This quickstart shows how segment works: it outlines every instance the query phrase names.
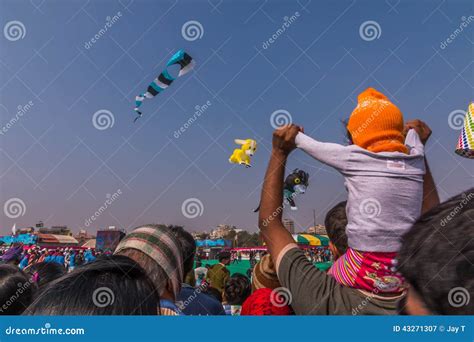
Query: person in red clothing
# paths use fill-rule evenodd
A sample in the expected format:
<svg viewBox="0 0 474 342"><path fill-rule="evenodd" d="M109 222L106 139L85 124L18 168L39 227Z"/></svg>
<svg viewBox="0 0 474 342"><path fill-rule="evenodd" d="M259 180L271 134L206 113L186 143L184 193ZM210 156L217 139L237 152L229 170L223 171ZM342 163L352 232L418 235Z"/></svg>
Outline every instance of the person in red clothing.
<svg viewBox="0 0 474 342"><path fill-rule="evenodd" d="M243 316L262 316L293 315L292 311L289 305L286 304L287 300L284 295L275 289L265 288L261 288L253 292L242 305L241 314Z"/></svg>

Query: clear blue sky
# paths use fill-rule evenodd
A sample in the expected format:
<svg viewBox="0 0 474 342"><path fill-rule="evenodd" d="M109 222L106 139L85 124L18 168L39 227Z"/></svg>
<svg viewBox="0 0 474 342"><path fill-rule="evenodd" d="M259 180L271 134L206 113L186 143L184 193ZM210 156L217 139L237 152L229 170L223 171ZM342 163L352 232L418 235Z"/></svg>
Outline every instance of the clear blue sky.
<svg viewBox="0 0 474 342"><path fill-rule="evenodd" d="M420 118L428 122L434 131L427 154L442 199L456 194L474 184L472 161L458 157L453 153L459 132L449 127L448 116L455 110L466 110L469 102L474 99L474 67L473 62L474 20L443 49L440 45L474 12L473 1L298 1L126 1L36 1L0 0L1 29L12 21L20 21L25 28L21 39L0 36L1 124L4 128L16 114L18 106L33 102L31 108L0 136L1 205L13 198L20 198L25 204L22 216L11 218L1 211L0 233L9 233L12 226L30 226L41 218L48 225L67 224L77 232L110 195L120 190L122 194L87 228L91 231L111 224L126 228L152 222L180 224L191 230L206 230L220 223L232 224L245 229L256 230L257 216L252 211L258 203L261 185L271 146L270 114L279 109L288 110L294 122L305 126L307 133L321 140L344 143L344 131L341 121L351 114L358 93L370 85L386 93L402 110L406 119ZM298 167L310 172L310 187L305 195L297 199L300 210L284 214L295 221L298 230L312 225L314 208L317 222L323 222L325 211L346 196L341 175L298 151L290 157L288 170ZM182 47L198 62L196 70L180 79L158 97L143 104L144 117L134 125L134 99L162 69L170 55ZM255 138L260 145L249 170L228 162L236 138ZM197 198L204 204L202 215L192 219L185 218L180 207L187 198ZM113 113L114 125L106 130L97 130L92 123L92 116L101 109ZM201 38L191 41L183 39L182 25L191 20L199 21L203 29ZM195 106L208 102L212 105L177 139L173 134L193 115ZM363 40L358 29L365 21L375 21L380 27L378 39ZM84 45L119 11L121 15L88 50ZM296 11L300 14L265 50L263 45Z"/></svg>

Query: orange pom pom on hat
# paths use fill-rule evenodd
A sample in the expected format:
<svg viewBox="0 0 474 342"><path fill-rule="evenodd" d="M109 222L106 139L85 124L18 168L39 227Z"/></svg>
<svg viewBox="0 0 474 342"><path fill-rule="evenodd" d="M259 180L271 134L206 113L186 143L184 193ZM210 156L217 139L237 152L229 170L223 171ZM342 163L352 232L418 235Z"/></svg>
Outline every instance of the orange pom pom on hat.
<svg viewBox="0 0 474 342"><path fill-rule="evenodd" d="M380 152L397 152L408 153L408 149L405 145L405 137L403 133L404 127L404 122L403 115L397 106L392 103L385 95L372 88L368 88L358 96L358 104L350 116L347 128L354 144L375 153Z"/></svg>

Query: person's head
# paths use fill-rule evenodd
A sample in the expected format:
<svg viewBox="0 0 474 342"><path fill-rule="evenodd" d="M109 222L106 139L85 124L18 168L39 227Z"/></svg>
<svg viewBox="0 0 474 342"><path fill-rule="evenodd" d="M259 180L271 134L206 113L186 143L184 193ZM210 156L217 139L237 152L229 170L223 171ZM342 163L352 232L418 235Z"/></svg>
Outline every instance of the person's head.
<svg viewBox="0 0 474 342"><path fill-rule="evenodd" d="M135 261L123 256L111 256L88 264L51 282L41 293L25 312L24 315L157 315L159 307L159 297L153 284L144 271Z"/></svg>
<svg viewBox="0 0 474 342"><path fill-rule="evenodd" d="M180 242L176 238L173 232L167 226L161 225L151 224L136 228L121 241L115 250L115 254L127 256L137 262L145 271L153 282L160 296L160 297L174 301L179 293L184 279L183 270L183 259Z"/></svg>
<svg viewBox="0 0 474 342"><path fill-rule="evenodd" d="M202 267L202 262L200 261L196 261L196 268Z"/></svg>
<svg viewBox="0 0 474 342"><path fill-rule="evenodd" d="M35 284L21 271L16 266L5 264L0 266L0 315L20 315L32 302L35 290Z"/></svg>
<svg viewBox="0 0 474 342"><path fill-rule="evenodd" d="M346 206L347 202L344 201L339 203L335 206L326 214L325 221L325 225L328 236L330 240L329 247L332 253L336 259L345 253L348 248L348 239L346 233L346 227L348 222L346 212Z"/></svg>
<svg viewBox="0 0 474 342"><path fill-rule="evenodd" d="M434 208L422 216L403 237L397 265L399 271L405 278L409 286L408 294L404 303L401 304L400 312L416 315L424 314L447 315L474 315L474 306L472 302L474 298L474 238L474 187L464 193L454 197Z"/></svg>
<svg viewBox="0 0 474 342"><path fill-rule="evenodd" d="M407 153L407 149L404 143L405 138L403 133L404 127L403 115L397 106L392 103L385 95L372 88L368 88L358 96L358 103L356 107L353 111L348 121L347 128L353 143L358 146L373 152L400 152Z"/></svg>
<svg viewBox="0 0 474 342"><path fill-rule="evenodd" d="M36 284L40 288L42 288L52 281L62 276L66 273L64 266L58 263L44 262L39 262L41 263L36 263L32 265L28 268L27 273Z"/></svg>
<svg viewBox="0 0 474 342"><path fill-rule="evenodd" d="M193 270L194 262L194 258L196 251L196 244L194 239L191 234L179 226L172 226L171 229L177 239L180 243L183 256L183 265L184 275L186 275Z"/></svg>
<svg viewBox="0 0 474 342"><path fill-rule="evenodd" d="M228 265L230 263L231 257L231 253L228 251L221 251L218 256L218 258L219 262L225 265Z"/></svg>
<svg viewBox="0 0 474 342"><path fill-rule="evenodd" d="M226 303L230 305L242 305L243 303L251 293L251 288L249 279L245 275L238 273L233 274L227 281L224 288L224 292L223 296Z"/></svg>
<svg viewBox="0 0 474 342"><path fill-rule="evenodd" d="M281 287L274 264L270 255L268 254L263 256L259 262L255 266L253 270L252 277L252 291L262 288L266 288L275 289Z"/></svg>

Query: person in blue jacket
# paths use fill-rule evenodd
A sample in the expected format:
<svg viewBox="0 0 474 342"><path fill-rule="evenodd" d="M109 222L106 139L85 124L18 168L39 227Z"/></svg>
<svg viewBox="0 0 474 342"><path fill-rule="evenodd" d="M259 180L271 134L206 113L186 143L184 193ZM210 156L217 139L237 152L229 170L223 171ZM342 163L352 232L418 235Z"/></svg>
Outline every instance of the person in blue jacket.
<svg viewBox="0 0 474 342"><path fill-rule="evenodd" d="M21 260L19 266L20 270L23 270L28 264L29 259L29 255L30 254L26 253L25 254Z"/></svg>

